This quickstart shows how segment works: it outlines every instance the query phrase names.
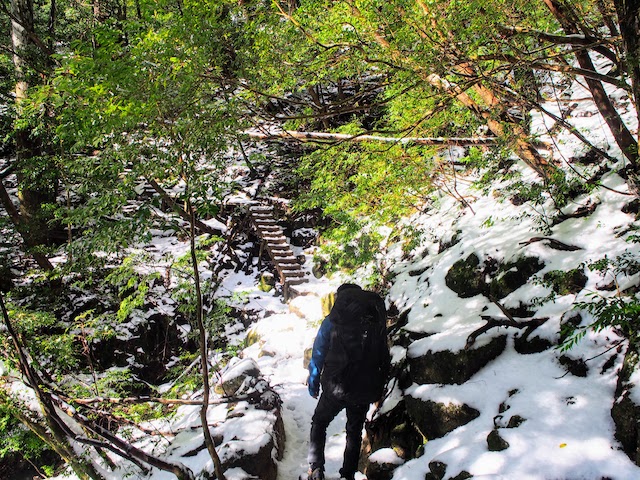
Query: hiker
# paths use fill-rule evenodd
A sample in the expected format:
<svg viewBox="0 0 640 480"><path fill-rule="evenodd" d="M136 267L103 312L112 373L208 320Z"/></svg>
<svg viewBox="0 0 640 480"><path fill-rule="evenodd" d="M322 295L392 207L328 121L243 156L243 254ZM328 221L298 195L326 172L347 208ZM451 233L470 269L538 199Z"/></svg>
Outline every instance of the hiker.
<svg viewBox="0 0 640 480"><path fill-rule="evenodd" d="M310 438L308 480L324 480L324 451L327 429L330 423L342 409L346 409L346 445L340 474L343 479L354 480L358 466L362 437L362 430L370 404L381 399L389 370L390 356L387 342L386 313L384 302L378 294L364 290L354 284L346 283L338 288L335 302L329 314L322 323L315 339L309 369L308 388L311 396L317 398L322 385L322 391L312 419Z"/></svg>

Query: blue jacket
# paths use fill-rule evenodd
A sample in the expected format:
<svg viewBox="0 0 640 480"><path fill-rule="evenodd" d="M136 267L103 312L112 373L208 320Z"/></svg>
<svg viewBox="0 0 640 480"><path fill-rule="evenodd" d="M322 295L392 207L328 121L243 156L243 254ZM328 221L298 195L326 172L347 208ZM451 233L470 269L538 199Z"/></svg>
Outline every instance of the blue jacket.
<svg viewBox="0 0 640 480"><path fill-rule="evenodd" d="M311 396L316 397L319 395L320 387L320 375L322 371L327 353L329 349L332 330L333 330L333 325L328 315L323 321L315 338L312 350L312 357L308 367L309 371L308 389Z"/></svg>

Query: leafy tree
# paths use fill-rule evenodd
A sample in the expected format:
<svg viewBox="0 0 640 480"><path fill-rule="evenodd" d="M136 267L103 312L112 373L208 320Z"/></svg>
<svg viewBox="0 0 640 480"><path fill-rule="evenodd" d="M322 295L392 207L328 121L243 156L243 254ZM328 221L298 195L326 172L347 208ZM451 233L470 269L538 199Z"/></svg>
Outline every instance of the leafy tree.
<svg viewBox="0 0 640 480"><path fill-rule="evenodd" d="M206 231L206 225L197 219L215 215L222 197L230 187L224 179L225 155L228 142L236 140L238 109L226 80L235 69L230 39L238 37L238 28L230 14L230 4L223 2L136 2L135 17L127 17L126 3L103 1L90 5L72 4L67 11L87 27L73 40L62 44L56 57L56 67L45 83L29 89L30 108L46 104L51 125L49 141L57 147L56 170L68 202L56 209L56 220L67 226L69 262L63 267L83 274L85 282L108 261L112 262L125 255L126 249L148 239L149 228L154 224L175 229L189 236L194 246L196 231ZM188 471L135 452L125 458L171 470L181 478L190 478ZM122 454L130 451L101 430L96 445ZM198 291L196 309L199 327L205 328L202 313L202 293ZM208 381L206 334L203 344L203 377ZM149 186L159 194L141 199L141 191ZM199 278L195 258L193 265L197 287ZM55 421L46 427L52 431L62 423ZM74 416L74 420L86 426L85 419ZM43 391L42 402L51 402ZM63 446L65 435L63 430L59 436ZM35 370L28 375L39 375Z"/></svg>
<svg viewBox="0 0 640 480"><path fill-rule="evenodd" d="M447 137L474 136L485 130L499 139L493 157L508 170L505 152L513 152L539 175L539 190L558 193L574 182L573 172L540 153L529 133L529 111L538 110L613 164L615 159L589 142L589 136L543 106L544 97L557 94L556 84L583 78L632 169L637 170L637 142L617 112L614 96L631 92L627 79L634 85L633 54L621 55L636 48L632 37L621 43L617 31L632 31L632 6L619 4L616 18L613 2L590 1L572 2L546 0L532 2L429 0L409 1L350 0L337 2L307 1L294 4L274 1L272 11L252 4L247 15L256 61L243 70L243 88L266 103L265 118L286 128L302 130L319 129L356 136L373 132L390 137ZM301 207L320 207L342 225L357 224L364 213L390 220L408 206L415 205L435 187L456 196L457 173L453 165L435 158L433 149L397 147L347 142L342 137L330 146L322 145L303 159L301 172L311 191L303 193ZM486 160L472 150L464 161L470 167ZM278 68L284 60L287 69Z"/></svg>

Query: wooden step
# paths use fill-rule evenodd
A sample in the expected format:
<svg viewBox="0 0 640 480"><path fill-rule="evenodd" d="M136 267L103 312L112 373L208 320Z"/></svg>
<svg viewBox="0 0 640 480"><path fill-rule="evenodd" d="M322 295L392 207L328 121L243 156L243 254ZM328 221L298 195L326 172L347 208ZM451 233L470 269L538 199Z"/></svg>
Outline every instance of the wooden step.
<svg viewBox="0 0 640 480"><path fill-rule="evenodd" d="M295 257L292 251L281 250L279 251L274 251L272 250L271 254L277 262L279 266L283 263L295 263L294 261Z"/></svg>
<svg viewBox="0 0 640 480"><path fill-rule="evenodd" d="M253 221L256 223L262 223L260 222L269 223L276 223L276 222L272 215L254 215L256 214L252 215Z"/></svg>
<svg viewBox="0 0 640 480"><path fill-rule="evenodd" d="M305 273L301 271L285 271L283 272L282 272L286 280L287 281L292 278L301 278L305 277Z"/></svg>
<svg viewBox="0 0 640 480"><path fill-rule="evenodd" d="M281 238L285 240L286 240L286 238L283 233L284 232L277 232L267 231L265 232L261 232L263 233L263 237L267 240L270 238Z"/></svg>
<svg viewBox="0 0 640 480"><path fill-rule="evenodd" d="M281 235L275 236L268 235L264 235L263 238L267 243L268 244L278 245L279 244L288 244L287 238Z"/></svg>
<svg viewBox="0 0 640 480"><path fill-rule="evenodd" d="M284 269L300 268L301 264L296 258L296 262L286 263L287 262L280 263L280 267Z"/></svg>
<svg viewBox="0 0 640 480"><path fill-rule="evenodd" d="M275 237L273 236L284 237L284 232L278 227L271 227L266 229L262 228L257 228L263 237L265 235Z"/></svg>
<svg viewBox="0 0 640 480"><path fill-rule="evenodd" d="M269 245L269 249L270 248L275 251L282 251L284 250L291 251L291 254L293 254L289 245L287 244L272 244L274 245Z"/></svg>
<svg viewBox="0 0 640 480"><path fill-rule="evenodd" d="M280 271L285 272L303 272L300 265L298 265L295 267L284 268L280 267Z"/></svg>
<svg viewBox="0 0 640 480"><path fill-rule="evenodd" d="M289 286L294 285L298 285L307 282L306 273L302 270L301 262L295 255L287 237L284 234L284 230L278 223L274 216L274 207L271 205L265 205L256 203L249 206L249 212L258 237L262 239L277 271L283 286L285 298L290 294Z"/></svg>
<svg viewBox="0 0 640 480"><path fill-rule="evenodd" d="M293 263L297 260L295 256L291 255L281 255L275 254L275 256L274 260L278 262L279 263Z"/></svg>
<svg viewBox="0 0 640 480"><path fill-rule="evenodd" d="M258 223L256 224L259 229L264 230L272 230L276 229L282 231L282 227L277 224L278 223L272 222L270 223Z"/></svg>
<svg viewBox="0 0 640 480"><path fill-rule="evenodd" d="M255 212L272 211L275 209L272 205L256 204L252 204L248 207L251 212Z"/></svg>

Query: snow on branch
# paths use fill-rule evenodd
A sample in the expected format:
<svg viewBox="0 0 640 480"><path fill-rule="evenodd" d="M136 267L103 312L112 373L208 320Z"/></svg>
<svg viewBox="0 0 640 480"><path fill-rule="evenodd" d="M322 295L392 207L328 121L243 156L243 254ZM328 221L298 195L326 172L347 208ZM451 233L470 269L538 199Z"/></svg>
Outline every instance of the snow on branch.
<svg viewBox="0 0 640 480"><path fill-rule="evenodd" d="M250 138L260 140L310 141L323 142L344 142L348 141L357 142L378 142L408 144L440 146L461 146L484 145L494 145L498 140L493 137L388 137L372 135L353 135L336 133L318 132L308 132L287 130L275 131L266 131L248 130L243 133Z"/></svg>

